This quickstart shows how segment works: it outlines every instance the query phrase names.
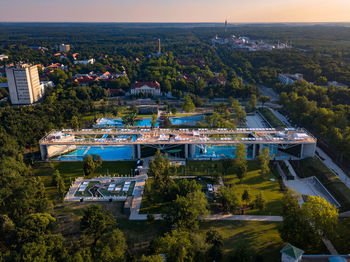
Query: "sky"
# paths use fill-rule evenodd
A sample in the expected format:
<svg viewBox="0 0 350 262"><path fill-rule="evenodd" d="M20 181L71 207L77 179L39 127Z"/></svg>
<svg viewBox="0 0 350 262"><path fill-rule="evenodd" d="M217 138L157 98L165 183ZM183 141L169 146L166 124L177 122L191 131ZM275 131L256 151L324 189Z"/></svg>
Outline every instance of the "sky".
<svg viewBox="0 0 350 262"><path fill-rule="evenodd" d="M3 22L84 22L223 22L226 18L229 23L280 22L350 22L350 0L122 0L25 0L0 0L0 21Z"/></svg>

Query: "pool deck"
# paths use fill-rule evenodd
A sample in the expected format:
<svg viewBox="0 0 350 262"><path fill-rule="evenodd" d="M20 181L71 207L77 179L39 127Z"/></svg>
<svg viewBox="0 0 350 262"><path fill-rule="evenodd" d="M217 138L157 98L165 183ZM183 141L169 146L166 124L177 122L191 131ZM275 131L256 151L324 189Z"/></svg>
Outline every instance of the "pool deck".
<svg viewBox="0 0 350 262"><path fill-rule="evenodd" d="M155 128L153 129L93 129L71 130L54 130L40 140L40 145L108 145L157 144L221 144L225 145L230 144L237 144L241 143L246 144L316 144L316 139L304 129L290 129L277 130L273 128L239 128L234 130L222 128L214 129L165 129ZM127 136L130 135L130 139L120 136ZM136 136L136 139L131 139L131 136ZM97 136L103 136L98 139Z"/></svg>

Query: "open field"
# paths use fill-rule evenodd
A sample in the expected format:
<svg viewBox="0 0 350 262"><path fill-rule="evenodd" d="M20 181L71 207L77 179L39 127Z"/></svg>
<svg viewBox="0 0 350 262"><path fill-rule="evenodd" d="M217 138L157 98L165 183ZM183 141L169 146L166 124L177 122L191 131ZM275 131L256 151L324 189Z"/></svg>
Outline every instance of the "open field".
<svg viewBox="0 0 350 262"><path fill-rule="evenodd" d="M245 177L240 181L231 169L227 170L226 175L222 176L224 181L225 185L229 185L234 187L238 195L241 196L244 190L248 190L252 202L258 193L261 193L266 202L266 208L262 211L255 209L248 210L245 214L250 215L281 215L283 194L281 191L276 175L274 175L275 170L273 168L270 173L266 175L261 175L258 163L257 161L248 161L248 171ZM201 180L205 188L206 181L203 180L203 176L211 176L215 173L221 176L223 172L222 161L189 161L186 170L186 175L192 175L201 176ZM165 201L158 196L154 191L152 187L153 180L148 178L147 183L151 183L151 188L152 190L150 194L145 193L142 202L140 213L161 213L165 211L170 202ZM177 174L182 175L182 170ZM182 165L181 170L185 169Z"/></svg>
<svg viewBox="0 0 350 262"><path fill-rule="evenodd" d="M280 249L285 245L279 235L278 230L279 222L265 222L243 221L214 221L206 222L200 222L200 230L203 234L211 228L215 229L223 236L224 252L227 259L224 261L231 261L229 255L231 255L236 247L241 244L248 245L256 252L256 254L264 257L263 261L274 262L281 261Z"/></svg>
<svg viewBox="0 0 350 262"><path fill-rule="evenodd" d="M248 171L245 177L240 181L235 174L230 174L224 177L224 181L225 185L230 185L234 187L238 195L241 196L244 190L248 190L251 197L251 201L253 201L258 193L261 193L266 202L265 210L261 211L254 209L249 210L244 214L251 215L281 215L282 209L282 202L283 194L280 189L280 186L277 180L277 178L274 174L274 170L271 170L269 174L265 175L262 175L257 161L248 161Z"/></svg>
<svg viewBox="0 0 350 262"><path fill-rule="evenodd" d="M314 158L309 158L299 161L292 161L295 170L298 176L303 177L307 177L316 176L319 180L336 199L341 205L341 211L346 211L350 210L350 189L335 175L318 159Z"/></svg>

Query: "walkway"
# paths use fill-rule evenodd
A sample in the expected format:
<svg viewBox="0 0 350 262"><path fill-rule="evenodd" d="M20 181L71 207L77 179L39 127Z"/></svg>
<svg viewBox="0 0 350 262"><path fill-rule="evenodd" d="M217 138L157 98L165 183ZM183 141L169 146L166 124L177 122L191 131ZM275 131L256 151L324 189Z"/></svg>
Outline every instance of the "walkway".
<svg viewBox="0 0 350 262"><path fill-rule="evenodd" d="M332 172L337 176L338 176L341 181L349 188L350 188L350 180L349 178L339 166L333 162L333 161L323 150L318 147L316 149L316 155Z"/></svg>
<svg viewBox="0 0 350 262"><path fill-rule="evenodd" d="M262 221L277 222L281 222L283 221L283 217L281 216L273 216L253 215L239 215L228 214L224 215L208 215L210 216L204 218L204 220L208 220L210 221L214 220L231 221Z"/></svg>
<svg viewBox="0 0 350 262"><path fill-rule="evenodd" d="M330 170L350 189L350 180L349 178L339 166L335 163L333 161L321 148L317 147L316 148L316 157L320 159L328 168ZM290 127L291 126L287 119L281 114L275 110L271 109L271 110L275 115L277 117L284 123L288 126Z"/></svg>
<svg viewBox="0 0 350 262"><path fill-rule="evenodd" d="M137 178L142 178L136 182L134 192L130 215L129 219L132 220L147 220L147 215L145 214L139 214L140 208L141 206L144 187L148 178L147 172L148 173L150 157L143 159L143 168L139 177L138 175Z"/></svg>

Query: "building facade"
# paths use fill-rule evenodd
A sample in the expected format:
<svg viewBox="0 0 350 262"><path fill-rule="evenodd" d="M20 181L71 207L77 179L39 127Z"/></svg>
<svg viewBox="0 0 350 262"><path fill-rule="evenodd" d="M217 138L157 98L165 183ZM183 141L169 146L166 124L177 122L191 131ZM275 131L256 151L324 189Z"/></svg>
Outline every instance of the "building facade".
<svg viewBox="0 0 350 262"><path fill-rule="evenodd" d="M95 59L93 58L85 60L78 60L74 61L74 64L82 64L86 65L89 64L93 65L95 63Z"/></svg>
<svg viewBox="0 0 350 262"><path fill-rule="evenodd" d="M11 103L15 105L27 105L35 103L43 97L44 93L43 89L41 87L38 72L38 67L26 64L19 65L6 68L6 72L8 83Z"/></svg>
<svg viewBox="0 0 350 262"><path fill-rule="evenodd" d="M161 95L160 84L156 81L154 82L136 82L132 85L130 93L132 95L136 95L155 96L159 96Z"/></svg>
<svg viewBox="0 0 350 262"><path fill-rule="evenodd" d="M60 44L59 47L59 52L69 52L71 48L69 44Z"/></svg>
<svg viewBox="0 0 350 262"><path fill-rule="evenodd" d="M8 56L3 54L0 54L0 61L3 61L4 59L8 59Z"/></svg>

